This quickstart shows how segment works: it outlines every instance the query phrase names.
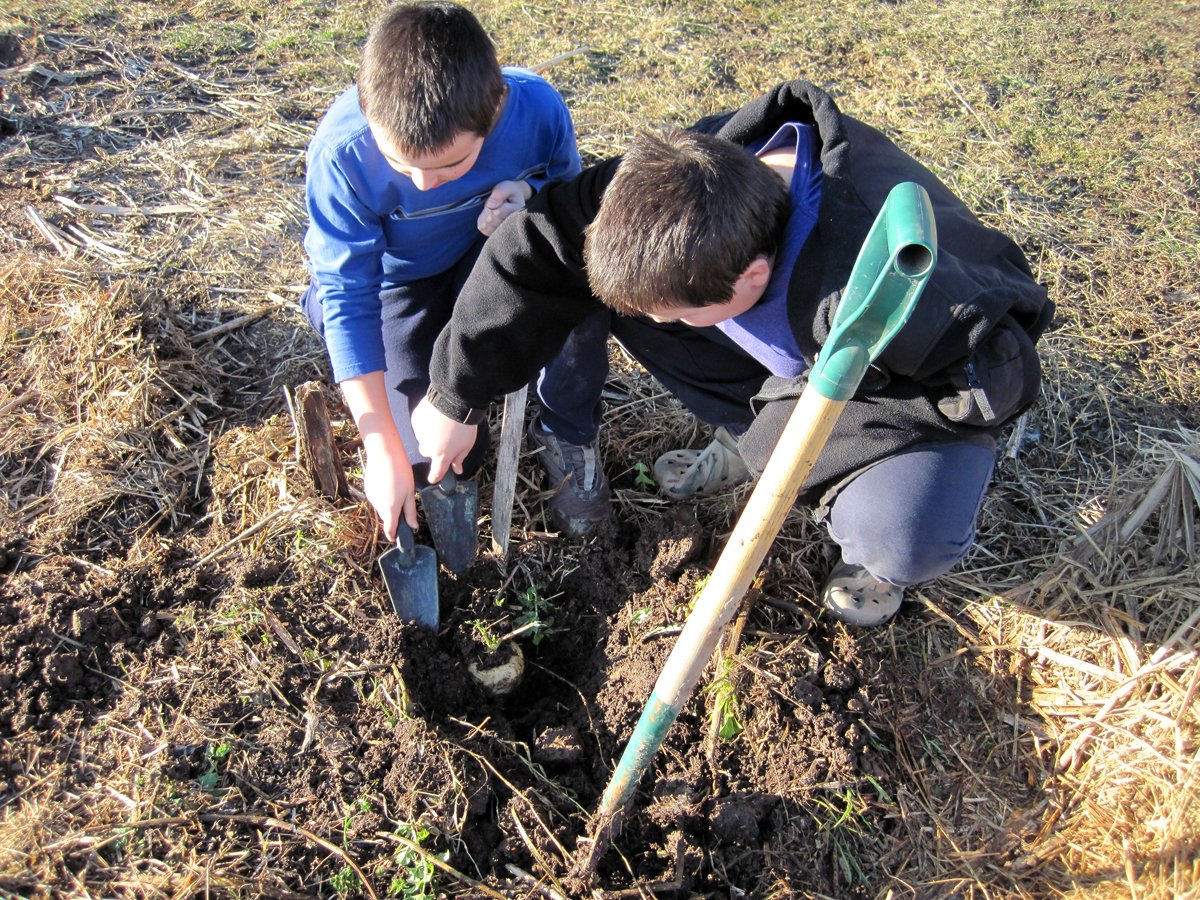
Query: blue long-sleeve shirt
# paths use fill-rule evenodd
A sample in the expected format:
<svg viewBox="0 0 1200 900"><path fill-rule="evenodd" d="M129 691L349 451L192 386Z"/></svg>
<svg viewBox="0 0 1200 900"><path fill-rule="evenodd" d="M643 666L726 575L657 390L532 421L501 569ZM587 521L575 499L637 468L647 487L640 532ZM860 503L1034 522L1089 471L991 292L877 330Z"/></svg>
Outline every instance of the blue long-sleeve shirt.
<svg viewBox="0 0 1200 900"><path fill-rule="evenodd" d="M308 148L306 190L309 225L304 242L310 274L317 287L323 311L325 339L337 382L385 368L379 292L448 270L464 255L478 235L476 221L494 185L505 180L525 180L536 190L548 180L573 177L581 170L572 121L562 98L546 81L525 69L505 68L503 74L508 91L503 113L485 141L475 164L463 177L428 191L419 191L410 178L394 170L381 153L359 107L357 87L350 88L337 99L322 120Z"/></svg>

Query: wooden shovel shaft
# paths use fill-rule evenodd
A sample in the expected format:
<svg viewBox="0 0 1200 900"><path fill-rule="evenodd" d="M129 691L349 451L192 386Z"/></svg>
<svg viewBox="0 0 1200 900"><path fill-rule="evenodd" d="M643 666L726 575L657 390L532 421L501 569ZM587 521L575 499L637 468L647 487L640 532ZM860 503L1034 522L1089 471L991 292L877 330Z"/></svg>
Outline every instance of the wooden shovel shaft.
<svg viewBox="0 0 1200 900"><path fill-rule="evenodd" d="M809 386L804 390L713 571L703 589L669 657L601 801L599 815L609 818L625 807L663 739L701 677L718 641L751 583L845 406L845 401L829 400Z"/></svg>
<svg viewBox="0 0 1200 900"><path fill-rule="evenodd" d="M492 509L492 548L502 559L506 559L510 534L513 506L528 387L526 385L506 396L497 457Z"/></svg>

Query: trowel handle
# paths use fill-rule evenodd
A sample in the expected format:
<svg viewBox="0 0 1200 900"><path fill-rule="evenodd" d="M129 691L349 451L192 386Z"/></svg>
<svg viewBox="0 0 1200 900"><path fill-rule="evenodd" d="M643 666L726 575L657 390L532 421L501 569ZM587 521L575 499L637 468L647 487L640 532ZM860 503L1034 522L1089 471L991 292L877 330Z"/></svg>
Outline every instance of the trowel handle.
<svg viewBox="0 0 1200 900"><path fill-rule="evenodd" d="M396 547L401 556L407 561L411 561L414 556L414 551L415 543L412 529L405 518L401 516L398 522L396 540Z"/></svg>

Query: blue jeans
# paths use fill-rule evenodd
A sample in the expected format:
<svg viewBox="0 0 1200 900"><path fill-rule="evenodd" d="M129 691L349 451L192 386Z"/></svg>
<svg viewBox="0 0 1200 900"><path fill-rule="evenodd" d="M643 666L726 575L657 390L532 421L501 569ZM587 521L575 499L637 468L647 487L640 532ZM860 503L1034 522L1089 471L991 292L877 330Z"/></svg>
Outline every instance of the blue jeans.
<svg viewBox="0 0 1200 900"><path fill-rule="evenodd" d="M994 469L994 451L972 443L946 443L914 449L885 459L860 472L837 489L824 520L831 538L841 547L843 561L864 566L877 579L902 587L931 580L949 572L966 554L975 541L977 517Z"/></svg>

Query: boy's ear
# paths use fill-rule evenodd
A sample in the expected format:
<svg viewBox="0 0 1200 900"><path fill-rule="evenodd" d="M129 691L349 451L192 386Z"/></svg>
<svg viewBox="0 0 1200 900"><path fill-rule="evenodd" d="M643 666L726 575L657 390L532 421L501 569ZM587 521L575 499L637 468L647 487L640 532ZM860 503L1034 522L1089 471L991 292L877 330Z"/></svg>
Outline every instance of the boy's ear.
<svg viewBox="0 0 1200 900"><path fill-rule="evenodd" d="M751 287L765 289L770 279L772 272L772 262L770 258L764 255L759 255L754 258L740 277Z"/></svg>

